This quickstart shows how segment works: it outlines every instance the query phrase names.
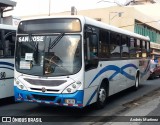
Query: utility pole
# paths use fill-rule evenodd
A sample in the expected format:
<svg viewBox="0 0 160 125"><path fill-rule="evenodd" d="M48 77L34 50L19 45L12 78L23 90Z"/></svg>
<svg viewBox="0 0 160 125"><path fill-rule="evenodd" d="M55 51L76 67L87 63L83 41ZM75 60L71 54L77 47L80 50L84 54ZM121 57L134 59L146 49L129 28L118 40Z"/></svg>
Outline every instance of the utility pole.
<svg viewBox="0 0 160 125"><path fill-rule="evenodd" d="M51 0L49 0L49 12L48 16L50 16L50 12Z"/></svg>

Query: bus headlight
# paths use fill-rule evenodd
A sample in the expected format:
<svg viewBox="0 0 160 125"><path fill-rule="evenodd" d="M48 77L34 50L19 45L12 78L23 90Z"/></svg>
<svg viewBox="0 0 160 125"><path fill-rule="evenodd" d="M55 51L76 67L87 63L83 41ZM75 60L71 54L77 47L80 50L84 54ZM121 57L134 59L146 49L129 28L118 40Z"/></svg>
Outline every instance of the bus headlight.
<svg viewBox="0 0 160 125"><path fill-rule="evenodd" d="M67 88L67 92L70 93L71 93L72 89L71 88Z"/></svg>
<svg viewBox="0 0 160 125"><path fill-rule="evenodd" d="M16 81L16 84L19 85L19 81Z"/></svg>
<svg viewBox="0 0 160 125"><path fill-rule="evenodd" d="M77 82L75 82L70 85L64 89L65 90L61 93L73 93L77 91L77 89L83 84L79 81Z"/></svg>
<svg viewBox="0 0 160 125"><path fill-rule="evenodd" d="M15 79L15 84L19 89L24 90L28 90L26 88L19 80Z"/></svg>

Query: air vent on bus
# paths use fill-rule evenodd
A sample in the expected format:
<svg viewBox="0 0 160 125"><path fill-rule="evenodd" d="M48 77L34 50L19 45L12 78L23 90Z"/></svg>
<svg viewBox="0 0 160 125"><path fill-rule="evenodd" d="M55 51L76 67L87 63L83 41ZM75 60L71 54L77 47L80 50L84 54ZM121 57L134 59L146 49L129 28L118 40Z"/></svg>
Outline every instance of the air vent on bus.
<svg viewBox="0 0 160 125"><path fill-rule="evenodd" d="M24 80L33 85L46 86L58 86L68 81L64 80L42 80L34 79L30 79L24 78Z"/></svg>

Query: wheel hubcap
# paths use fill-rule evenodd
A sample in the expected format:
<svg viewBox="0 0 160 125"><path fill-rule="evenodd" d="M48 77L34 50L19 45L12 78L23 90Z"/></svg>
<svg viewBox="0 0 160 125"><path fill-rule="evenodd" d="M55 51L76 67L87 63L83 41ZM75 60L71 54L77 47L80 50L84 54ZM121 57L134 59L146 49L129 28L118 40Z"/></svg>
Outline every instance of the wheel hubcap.
<svg viewBox="0 0 160 125"><path fill-rule="evenodd" d="M104 88L101 88L99 94L99 100L103 103L105 101L106 97L106 92Z"/></svg>
<svg viewBox="0 0 160 125"><path fill-rule="evenodd" d="M137 77L136 80L136 87L138 87L139 81Z"/></svg>

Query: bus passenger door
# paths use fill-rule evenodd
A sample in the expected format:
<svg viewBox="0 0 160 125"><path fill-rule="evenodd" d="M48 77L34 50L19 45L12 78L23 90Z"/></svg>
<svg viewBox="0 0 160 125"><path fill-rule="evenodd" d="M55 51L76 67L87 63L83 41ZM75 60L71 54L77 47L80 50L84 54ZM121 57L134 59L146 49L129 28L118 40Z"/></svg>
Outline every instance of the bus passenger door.
<svg viewBox="0 0 160 125"><path fill-rule="evenodd" d="M96 101L97 98L96 93L97 87L99 83L99 78L95 78L98 72L98 54L97 56L98 52L98 37L96 33L93 33L92 31L90 32L88 34L88 31L85 35L84 44L84 65L85 63L84 71L85 69L84 76L84 105L88 105Z"/></svg>
<svg viewBox="0 0 160 125"><path fill-rule="evenodd" d="M96 36L92 35L93 36L89 36L91 37L86 39L85 48L85 54L84 52L85 60L85 81L87 81L88 81L87 84L88 82L89 84L90 79L89 81L88 80L89 79L91 78L92 79L95 77L98 70L98 55L97 57L98 46L95 44L97 44L95 40L94 42L94 37L96 40ZM86 84L86 87L90 86Z"/></svg>

